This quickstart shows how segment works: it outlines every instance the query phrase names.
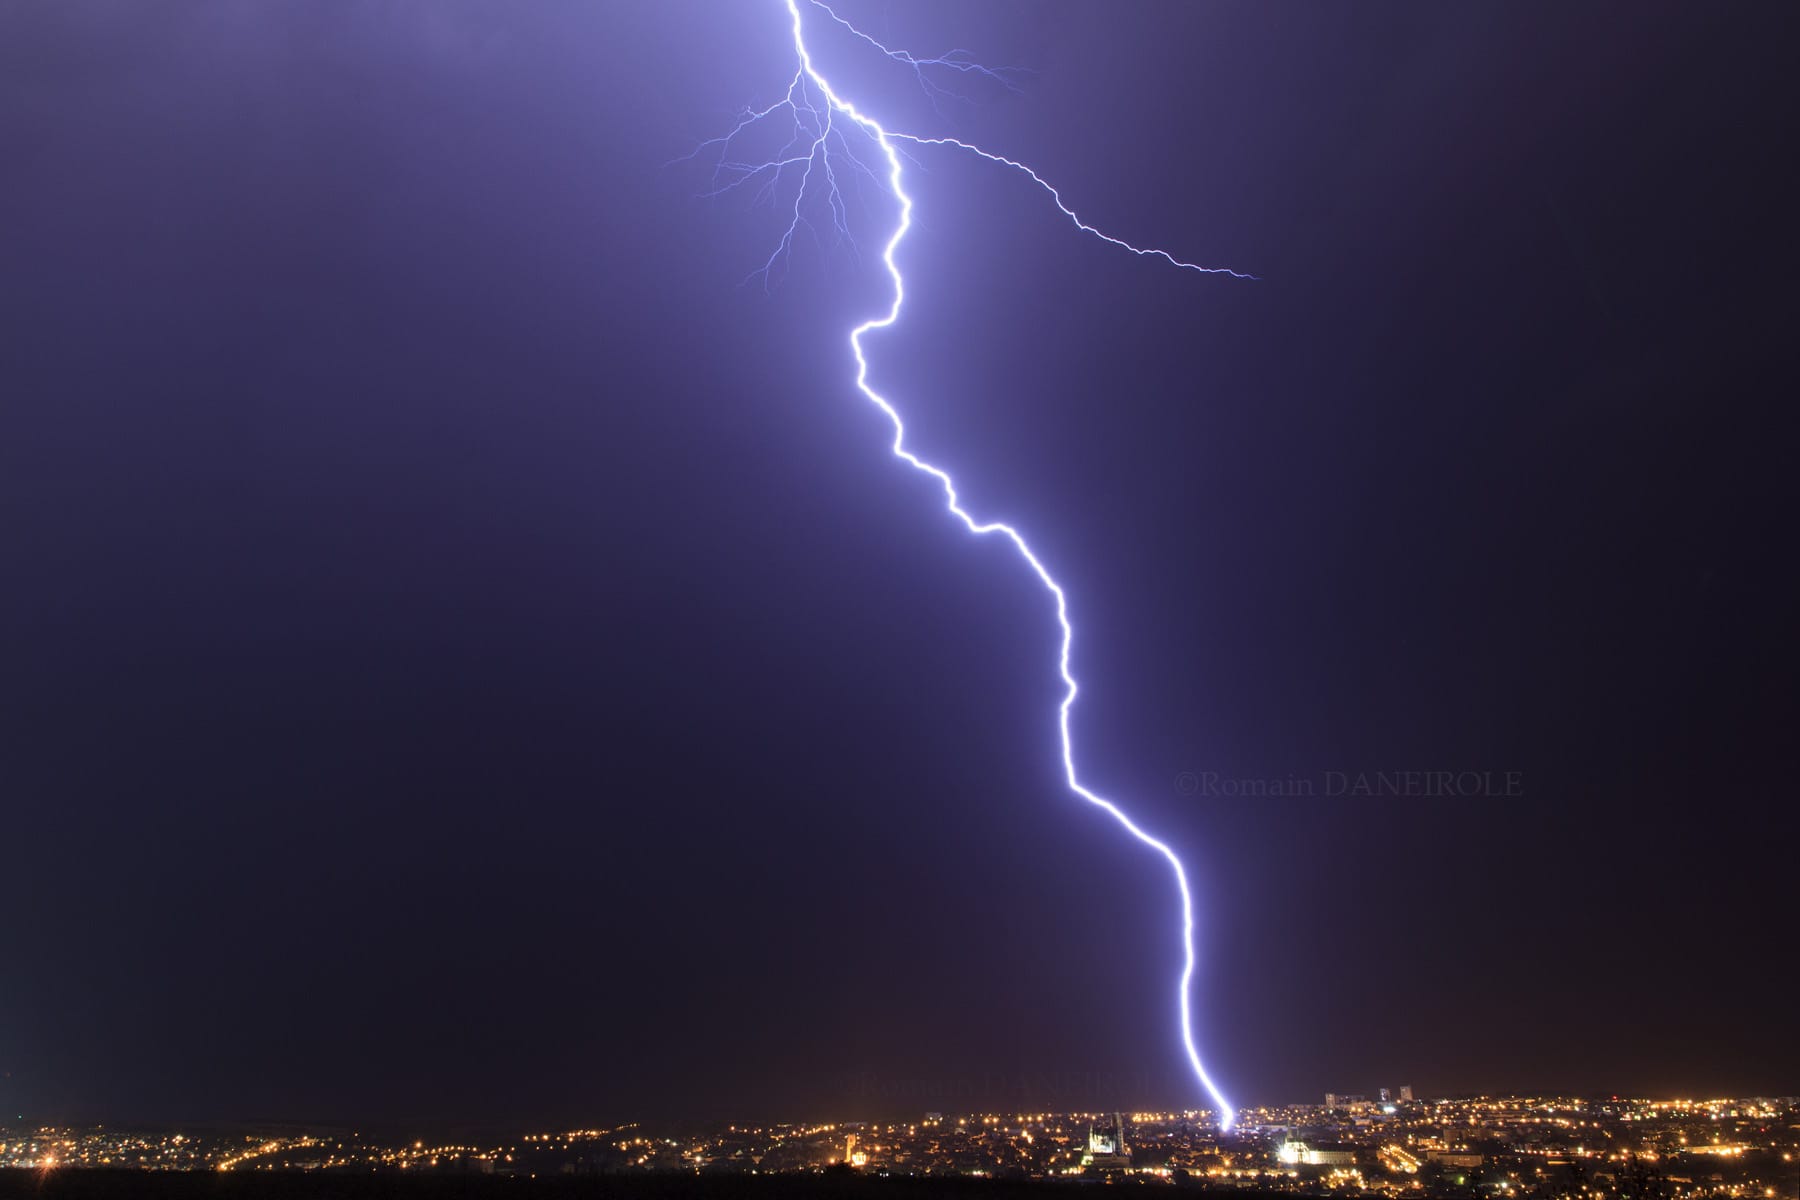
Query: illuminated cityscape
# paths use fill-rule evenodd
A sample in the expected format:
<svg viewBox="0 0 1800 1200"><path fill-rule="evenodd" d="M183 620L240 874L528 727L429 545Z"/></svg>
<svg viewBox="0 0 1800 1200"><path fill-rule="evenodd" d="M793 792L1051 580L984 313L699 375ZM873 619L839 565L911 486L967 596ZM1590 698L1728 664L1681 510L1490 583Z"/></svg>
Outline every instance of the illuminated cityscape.
<svg viewBox="0 0 1800 1200"><path fill-rule="evenodd" d="M356 1131L313 1128L148 1133L105 1128L0 1129L0 1166L21 1171L65 1171L82 1168L194 1171L472 1174L504 1176L857 1174L870 1177L968 1177L1056 1183L1134 1183L1210 1190L1429 1197L1656 1198L1714 1197L1771 1200L1795 1196L1800 1177L1800 1098L1674 1100L1505 1097L1417 1100L1400 1088L1393 1099L1334 1094L1321 1103L1244 1109L1238 1125L1222 1134L1208 1112L921 1114L916 1120L732 1126L682 1134L638 1125L527 1134L492 1144L417 1140L395 1144Z"/></svg>

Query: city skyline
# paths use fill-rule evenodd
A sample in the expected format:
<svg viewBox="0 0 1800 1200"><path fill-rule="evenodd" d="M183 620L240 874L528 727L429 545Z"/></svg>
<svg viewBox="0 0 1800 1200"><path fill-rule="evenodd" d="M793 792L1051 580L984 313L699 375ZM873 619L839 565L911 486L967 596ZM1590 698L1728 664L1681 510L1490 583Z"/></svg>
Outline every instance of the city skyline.
<svg viewBox="0 0 1800 1200"><path fill-rule="evenodd" d="M1204 1189L1394 1196L1643 1197L1778 1200L1800 1182L1800 1097L1682 1100L1556 1097L1384 1098L1331 1097L1325 1103L1244 1109L1241 1123L1222 1130L1206 1114L1153 1112L921 1113L895 1123L848 1121L659 1128L643 1124L516 1134L497 1142L472 1136L397 1138L346 1129L289 1126L150 1133L132 1129L0 1129L0 1168L45 1172L76 1169L492 1175L518 1177L654 1175L801 1175L840 1172L887 1178L965 1176L1019 1181L1154 1181Z"/></svg>

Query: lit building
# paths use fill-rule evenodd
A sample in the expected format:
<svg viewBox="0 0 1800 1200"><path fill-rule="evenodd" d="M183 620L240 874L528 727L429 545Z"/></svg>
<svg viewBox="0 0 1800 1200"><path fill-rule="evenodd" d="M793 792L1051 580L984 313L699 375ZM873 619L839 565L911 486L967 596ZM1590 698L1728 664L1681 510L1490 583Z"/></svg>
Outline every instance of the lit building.
<svg viewBox="0 0 1800 1200"><path fill-rule="evenodd" d="M1089 1126L1086 1150L1081 1158L1081 1166L1086 1170L1097 1172L1128 1170L1132 1163L1125 1135L1125 1127L1122 1114L1114 1113L1111 1125Z"/></svg>
<svg viewBox="0 0 1800 1200"><path fill-rule="evenodd" d="M1279 1146L1277 1152L1278 1160L1285 1165L1330 1166L1350 1166L1355 1164L1354 1147L1335 1144L1314 1145L1304 1141L1290 1139Z"/></svg>

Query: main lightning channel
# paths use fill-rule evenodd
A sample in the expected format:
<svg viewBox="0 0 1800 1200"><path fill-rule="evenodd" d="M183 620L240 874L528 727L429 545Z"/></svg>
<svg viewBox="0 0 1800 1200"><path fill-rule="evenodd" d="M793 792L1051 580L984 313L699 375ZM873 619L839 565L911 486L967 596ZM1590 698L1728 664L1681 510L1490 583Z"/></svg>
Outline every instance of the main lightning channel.
<svg viewBox="0 0 1800 1200"><path fill-rule="evenodd" d="M1057 207L1081 230L1138 255L1159 257L1182 269L1254 278L1229 269L1204 267L1178 259L1164 251L1137 247L1088 225L1066 205L1058 191L1026 165L953 138L924 138L890 131L837 92L814 61L806 39L801 0L785 0L801 71L785 102L791 104L802 77L823 97L830 111L818 120L810 151L816 154L834 131L828 113L836 112L861 129L879 148L887 168L888 184L899 206L898 220L883 249L882 261L894 287L888 311L853 327L848 338L857 366L856 387L893 425L892 455L935 480L943 487L947 508L972 534L997 534L1008 540L1053 598L1061 631L1059 670L1066 689L1059 711L1061 758L1069 790L1108 813L1133 837L1162 856L1174 873L1182 901L1184 962L1178 985L1181 1036L1190 1066L1219 1110L1221 1128L1230 1128L1237 1114L1204 1067L1192 1031L1190 992L1197 965L1193 896L1183 864L1171 847L1138 827L1117 805L1082 785L1076 769L1069 721L1080 688L1070 668L1074 634L1065 592L1017 530L1006 523L980 521L962 507L951 475L905 448L905 426L896 408L869 383L870 365L862 343L868 334L895 325L905 302L905 283L895 255L911 228L915 203L905 188L903 163L896 142L955 147L1024 173L1051 196ZM746 115L745 123L768 113ZM782 248L792 242L792 226Z"/></svg>

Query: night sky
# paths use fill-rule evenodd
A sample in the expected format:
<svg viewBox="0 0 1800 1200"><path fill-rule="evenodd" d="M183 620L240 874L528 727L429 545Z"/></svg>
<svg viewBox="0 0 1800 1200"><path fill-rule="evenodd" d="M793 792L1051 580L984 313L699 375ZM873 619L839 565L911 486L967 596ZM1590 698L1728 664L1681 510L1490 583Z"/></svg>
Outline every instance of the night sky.
<svg viewBox="0 0 1800 1200"><path fill-rule="evenodd" d="M669 163L784 87L793 63L778 0L335 0L17 0L0 6L0 1053L0 1119L316 1119L545 1123L1197 1103L1172 1014L1177 902L1163 864L1059 786L1052 610L1013 556L947 518L932 485L887 458L885 423L854 395L843 331L884 303L876 204L850 246L802 241L775 287L743 286L782 226L747 195L705 200L706 168ZM1188 859L1202 916L1197 1029L1211 1068L1236 1102L1316 1101L1325 1090L1791 1093L1797 1090L1792 532L1794 89L1783 4L845 3L871 31L926 53L957 46L1031 73L933 112L903 71L830 41L833 75L895 123L1026 158L1104 229L1262 278L1195 277L1082 238L1017 176L921 149L904 325L870 344L877 378L976 512L1018 522L1072 594L1085 772ZM1517 773L1507 796L1326 795L1350 776L1424 770ZM1313 797L1212 795L1213 780L1312 780Z"/></svg>

